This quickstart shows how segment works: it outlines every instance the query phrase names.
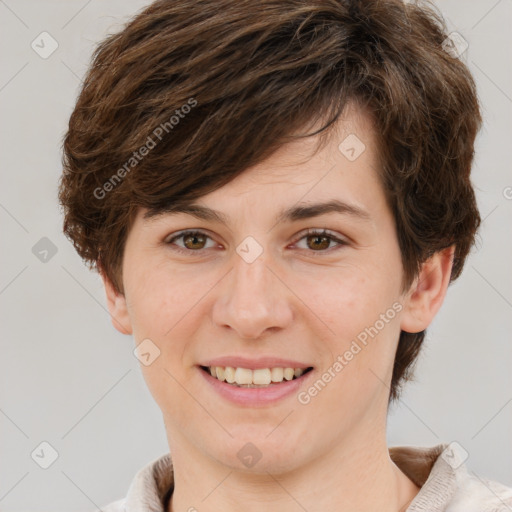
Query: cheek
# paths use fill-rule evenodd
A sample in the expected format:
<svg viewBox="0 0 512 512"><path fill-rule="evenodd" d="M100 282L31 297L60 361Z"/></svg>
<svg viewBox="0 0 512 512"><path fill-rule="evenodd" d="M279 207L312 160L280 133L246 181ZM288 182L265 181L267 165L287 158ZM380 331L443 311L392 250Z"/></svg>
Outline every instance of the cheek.
<svg viewBox="0 0 512 512"><path fill-rule="evenodd" d="M137 345L148 338L156 345L158 355L150 365L140 364L143 377L152 396L161 409L175 418L181 417L186 404L190 398L179 383L184 381L187 362L186 347L197 324L197 319L194 315L200 305L199 301L204 292L198 284L202 281L196 276L190 280L192 273L187 274L154 264L143 268L142 265L131 267L137 269L128 275L126 289L130 291L128 305L132 322L134 339Z"/></svg>
<svg viewBox="0 0 512 512"><path fill-rule="evenodd" d="M369 373L370 368L379 376L385 375L393 364L394 353L400 330L399 314L401 306L397 301L395 293L396 283L391 279L383 279L384 274L380 269L370 272L361 268L349 267L328 275L304 278L296 281L297 296L304 297L309 310L323 322L318 326L327 325L329 329L322 329L321 342L325 351L329 354L325 361L326 370L341 356L343 367L343 380L352 387L360 386L370 392L377 378ZM370 380L361 379L362 375L368 376Z"/></svg>
<svg viewBox="0 0 512 512"><path fill-rule="evenodd" d="M381 287L381 283L372 275L352 267L334 269L330 272L318 273L314 276L295 277L294 288L299 296L311 312L329 326L328 334L337 342L341 344L353 338L366 327L377 319L386 300L386 290Z"/></svg>
<svg viewBox="0 0 512 512"><path fill-rule="evenodd" d="M135 339L140 340L148 337L156 340L163 351L172 348L174 352L180 350L179 343L185 344L188 336L198 327L198 315L202 318L207 314L204 310L205 306L208 302L208 293L213 290L223 274L211 269L201 269L190 266L182 268L172 266L167 262L152 261L150 264L134 266L137 270L131 273L128 281L130 293L128 304L134 332Z"/></svg>

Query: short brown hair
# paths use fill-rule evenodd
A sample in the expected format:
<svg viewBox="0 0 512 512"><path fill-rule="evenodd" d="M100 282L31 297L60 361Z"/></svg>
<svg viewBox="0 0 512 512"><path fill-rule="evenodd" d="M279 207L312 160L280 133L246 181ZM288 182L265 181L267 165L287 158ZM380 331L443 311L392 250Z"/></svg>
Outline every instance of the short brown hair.
<svg viewBox="0 0 512 512"><path fill-rule="evenodd" d="M91 269L99 264L117 289L123 292L121 269L125 242L136 213L141 206L156 212L172 203L183 204L222 187L246 169L264 160L310 122L324 122L321 130L300 136L327 135L350 100L371 111L379 146L380 176L396 225L404 272L404 290L410 286L428 256L455 244L451 281L459 277L481 220L470 179L475 137L482 123L475 85L466 64L443 50L448 33L443 18L432 4L405 3L400 0L157 0L133 18L123 30L104 39L95 50L63 142L63 170L58 196L65 211L64 231ZM412 379L412 368L426 333L401 332L397 350L389 399L398 399L401 382Z"/></svg>

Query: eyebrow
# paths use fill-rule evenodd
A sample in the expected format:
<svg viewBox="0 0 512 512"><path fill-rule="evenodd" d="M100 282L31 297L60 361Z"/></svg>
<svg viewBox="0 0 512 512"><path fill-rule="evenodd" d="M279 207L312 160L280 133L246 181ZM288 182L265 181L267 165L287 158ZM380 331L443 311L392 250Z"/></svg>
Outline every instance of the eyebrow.
<svg viewBox="0 0 512 512"><path fill-rule="evenodd" d="M276 218L276 223L287 222L293 222L316 217L330 213L338 213L348 215L355 218L366 221L371 221L371 217L369 213L355 204L351 204L334 199L327 202L315 203L305 203L293 206L281 211ZM217 222L225 225L229 224L229 218L223 213L205 206L191 203L187 204L174 203L163 207L148 210L144 215L144 219L150 219L166 215L174 215L182 213L187 214L202 220Z"/></svg>

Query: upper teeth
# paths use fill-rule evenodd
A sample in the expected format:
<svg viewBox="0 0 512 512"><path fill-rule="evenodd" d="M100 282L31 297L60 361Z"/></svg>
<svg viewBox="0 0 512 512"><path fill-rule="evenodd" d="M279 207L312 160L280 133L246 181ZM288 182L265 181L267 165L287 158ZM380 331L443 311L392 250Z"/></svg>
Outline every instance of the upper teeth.
<svg viewBox="0 0 512 512"><path fill-rule="evenodd" d="M226 381L229 383L235 383L240 385L247 384L269 385L271 382L278 383L284 380L291 380L295 377L299 377L303 374L305 370L301 368L265 368L253 370L239 367L223 367L215 366L209 368L211 375L216 378L222 381Z"/></svg>

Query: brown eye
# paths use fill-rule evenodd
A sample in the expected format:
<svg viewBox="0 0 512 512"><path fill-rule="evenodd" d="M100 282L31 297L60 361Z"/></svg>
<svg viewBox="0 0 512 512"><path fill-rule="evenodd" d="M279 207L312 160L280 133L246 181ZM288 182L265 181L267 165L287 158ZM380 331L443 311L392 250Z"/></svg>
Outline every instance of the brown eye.
<svg viewBox="0 0 512 512"><path fill-rule="evenodd" d="M216 246L209 236L202 232L198 231L183 231L165 242L169 245L174 246L173 249L179 252L200 252L209 247L205 247L210 239L211 243L210 248ZM180 241L182 243L176 243L176 241Z"/></svg>
<svg viewBox="0 0 512 512"><path fill-rule="evenodd" d="M185 247L189 249L202 249L206 242L207 237L202 234L189 234L185 235L182 235Z"/></svg>
<svg viewBox="0 0 512 512"><path fill-rule="evenodd" d="M298 248L306 250L310 253L321 255L325 253L332 253L331 249L334 250L342 248L344 246L348 245L348 242L325 230L320 230L310 229L298 240L297 244L305 240L305 247L300 247ZM332 242L334 247L330 247Z"/></svg>
<svg viewBox="0 0 512 512"><path fill-rule="evenodd" d="M315 250L321 249L320 250L328 249L331 241L331 237L327 236L314 235L310 235L306 237L308 241L307 246L312 249ZM311 244L309 243L311 240Z"/></svg>

